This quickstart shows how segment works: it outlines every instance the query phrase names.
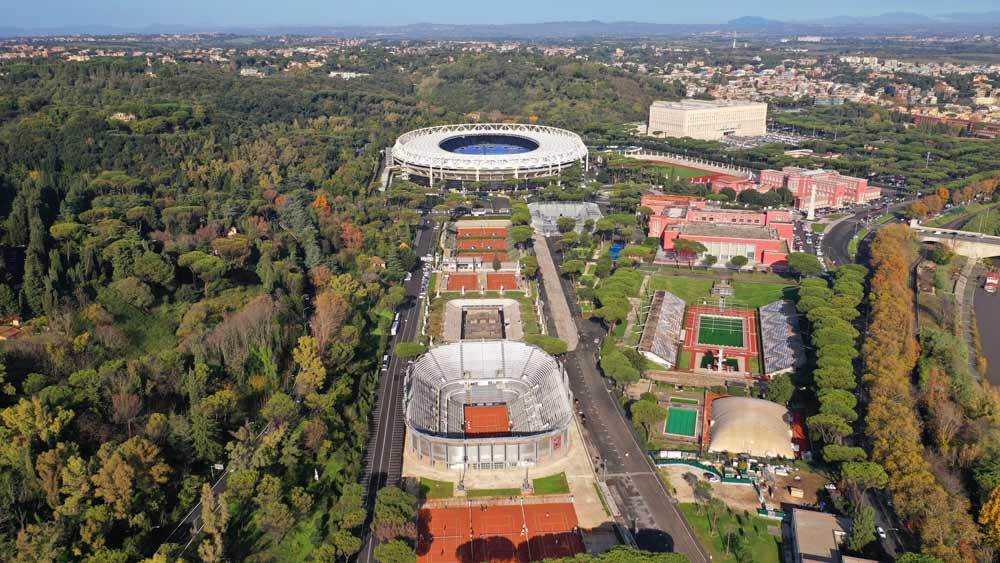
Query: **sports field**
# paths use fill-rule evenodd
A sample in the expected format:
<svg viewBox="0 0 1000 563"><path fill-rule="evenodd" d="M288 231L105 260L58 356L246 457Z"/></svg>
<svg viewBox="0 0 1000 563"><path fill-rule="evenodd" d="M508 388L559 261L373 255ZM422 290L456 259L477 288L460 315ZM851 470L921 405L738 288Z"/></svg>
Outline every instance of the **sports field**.
<svg viewBox="0 0 1000 563"><path fill-rule="evenodd" d="M668 434L691 436L695 436L698 410L678 407L668 407L668 414L665 426L664 432Z"/></svg>
<svg viewBox="0 0 1000 563"><path fill-rule="evenodd" d="M737 317L729 317L703 314L699 316L698 339L698 345L722 346L740 348L744 347L744 319Z"/></svg>
<svg viewBox="0 0 1000 563"><path fill-rule="evenodd" d="M510 434L510 424L507 406L464 406L464 416L465 436L470 437L489 437L504 436Z"/></svg>
<svg viewBox="0 0 1000 563"><path fill-rule="evenodd" d="M709 171L677 165L658 162L648 162L648 164L658 172L666 176L681 179L686 179L700 177L708 177L716 175L716 173Z"/></svg>
<svg viewBox="0 0 1000 563"><path fill-rule="evenodd" d="M515 504L500 505L483 502L471 501L464 506L452 504L438 508L422 508L418 517L418 536L416 554L418 563L475 563L486 561L501 563L526 563L551 558L570 557L585 550L574 507L571 503Z"/></svg>

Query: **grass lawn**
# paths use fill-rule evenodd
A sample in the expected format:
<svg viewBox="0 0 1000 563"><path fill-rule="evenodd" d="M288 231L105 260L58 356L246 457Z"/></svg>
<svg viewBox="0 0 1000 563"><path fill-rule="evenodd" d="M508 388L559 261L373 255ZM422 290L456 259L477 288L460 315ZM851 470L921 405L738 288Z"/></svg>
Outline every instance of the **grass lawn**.
<svg viewBox="0 0 1000 563"><path fill-rule="evenodd" d="M626 329L627 327L626 323L622 322L617 324L614 329L612 333L614 338L619 339L624 338Z"/></svg>
<svg viewBox="0 0 1000 563"><path fill-rule="evenodd" d="M827 218L831 220L836 220L844 218L849 216L851 214L845 213L836 213L834 214L828 215Z"/></svg>
<svg viewBox="0 0 1000 563"><path fill-rule="evenodd" d="M438 481L426 478L420 478L420 497L427 499L442 499L451 498L453 494L454 483L447 481Z"/></svg>
<svg viewBox="0 0 1000 563"><path fill-rule="evenodd" d="M684 404L693 405L697 405L701 402L697 399L682 397L671 397L670 400L671 403Z"/></svg>
<svg viewBox="0 0 1000 563"><path fill-rule="evenodd" d="M562 472L554 475L533 480L534 494L569 494L569 485L565 473Z"/></svg>
<svg viewBox="0 0 1000 563"><path fill-rule="evenodd" d="M471 489L466 491L466 496L470 498L497 497L508 496L506 497L521 496L521 488L500 488L498 489Z"/></svg>
<svg viewBox="0 0 1000 563"><path fill-rule="evenodd" d="M677 368L683 370L691 368L692 358L692 354L689 350L684 350L680 352L678 360Z"/></svg>
<svg viewBox="0 0 1000 563"><path fill-rule="evenodd" d="M709 278L704 279L674 276L653 276L649 282L649 288L653 291L665 290L675 295L690 304L696 303L700 303L702 299L710 295L711 288L713 284L713 280Z"/></svg>
<svg viewBox="0 0 1000 563"><path fill-rule="evenodd" d="M733 300L740 304L755 308L768 304L782 298L793 298L797 290L795 286L770 283L759 283L740 281L733 281L734 295Z"/></svg>
<svg viewBox="0 0 1000 563"><path fill-rule="evenodd" d="M771 521L752 515L748 516L731 512L727 509L716 521L716 528L723 531L731 529L736 536L747 544L750 555L749 560L758 563L779 563L780 559L779 538L768 533L767 529L769 525L781 527L779 523ZM694 531L699 541L710 553L714 562L735 562L734 546L740 542L735 537L731 541L728 555L724 534L712 531L709 519L698 505L691 503L680 503L678 507Z"/></svg>
<svg viewBox="0 0 1000 563"><path fill-rule="evenodd" d="M701 300L710 297L713 279L708 278L704 279L675 276L654 276L650 279L649 286L652 291L664 290L669 291L689 304L699 304ZM738 280L733 282L734 294L733 301L742 305L756 308L782 298L794 296L795 287L791 285L786 285L771 283L760 283Z"/></svg>
<svg viewBox="0 0 1000 563"><path fill-rule="evenodd" d="M864 239L870 231L864 228L859 230L855 236L849 241L847 250L849 255L853 258L856 255L860 241Z"/></svg>
<svg viewBox="0 0 1000 563"><path fill-rule="evenodd" d="M812 223L810 227L813 233L824 233L828 225L825 223Z"/></svg>
<svg viewBox="0 0 1000 563"><path fill-rule="evenodd" d="M661 163L657 163L652 165L657 171L669 176L675 177L679 179L686 179L695 177L708 176L714 174L713 172L669 164Z"/></svg>

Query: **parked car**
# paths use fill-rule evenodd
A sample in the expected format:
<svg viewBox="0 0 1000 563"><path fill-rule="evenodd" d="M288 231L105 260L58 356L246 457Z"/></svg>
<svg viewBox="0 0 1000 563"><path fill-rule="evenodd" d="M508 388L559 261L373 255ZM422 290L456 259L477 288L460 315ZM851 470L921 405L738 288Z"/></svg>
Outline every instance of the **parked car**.
<svg viewBox="0 0 1000 563"><path fill-rule="evenodd" d="M711 483L717 483L721 482L721 479L716 474L709 472L704 472L703 475L705 479Z"/></svg>
<svg viewBox="0 0 1000 563"><path fill-rule="evenodd" d="M877 526L876 528L876 532L879 538L884 539L888 538L885 531L881 526Z"/></svg>

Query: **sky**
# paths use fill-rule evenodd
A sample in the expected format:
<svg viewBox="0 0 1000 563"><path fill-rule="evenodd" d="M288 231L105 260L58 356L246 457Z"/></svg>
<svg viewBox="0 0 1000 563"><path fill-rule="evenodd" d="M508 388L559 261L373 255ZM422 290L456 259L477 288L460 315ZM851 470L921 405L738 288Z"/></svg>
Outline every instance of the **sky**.
<svg viewBox="0 0 1000 563"><path fill-rule="evenodd" d="M747 14L789 21L842 15L867 16L894 11L918 12L931 15L942 12L968 12L996 10L996 0L952 0L944 5L938 0L843 0L831 3L796 0L767 0L756 2L741 0L717 0L710 2L696 2L689 0L626 0L618 3L604 0L41 0L3 0L0 10L0 27L17 27L29 29L100 25L136 29L155 24L227 27L244 26L331 25L390 25L427 22L452 24L471 23L517 23L596 20L609 21L638 21L656 23L721 23Z"/></svg>

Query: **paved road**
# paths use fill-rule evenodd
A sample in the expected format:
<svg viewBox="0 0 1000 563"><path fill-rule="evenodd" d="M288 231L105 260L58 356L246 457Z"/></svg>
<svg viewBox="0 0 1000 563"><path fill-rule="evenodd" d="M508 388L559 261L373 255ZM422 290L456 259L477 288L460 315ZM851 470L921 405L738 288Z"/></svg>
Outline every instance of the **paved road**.
<svg viewBox="0 0 1000 563"><path fill-rule="evenodd" d="M826 232L822 244L822 249L826 257L836 266L854 263L848 251L848 246L850 242L860 229L874 227L869 222L888 212L893 212L903 208L910 204L909 200L893 204L887 207L881 206L862 210L849 217L843 219Z"/></svg>
<svg viewBox="0 0 1000 563"><path fill-rule="evenodd" d="M382 487L398 485L401 477L405 426L403 420L403 383L408 363L406 359L391 355L387 370L381 371L376 392L376 403L369 422L370 429L369 442L365 449L364 466L361 481L366 487L366 504L369 516L363 529L367 531L372 517L377 493ZM405 283L406 299L400 309L400 322L396 336L389 341L390 350L398 342L415 342L419 333L419 309L422 305L419 295L423 279L421 272L415 272L411 280ZM419 257L431 252L437 235L437 225L425 214L417 238L416 251ZM369 532L364 539L364 545L357 559L360 563L374 563L374 548L378 540Z"/></svg>
<svg viewBox="0 0 1000 563"><path fill-rule="evenodd" d="M676 507L675 502L660 480L650 458L639 442L597 367L598 343L606 333L600 324L583 319L571 283L561 278L563 293L569 297L568 306L579 329L580 337L578 348L566 355L565 365L574 396L579 402L578 407L587 417L583 426L585 436L593 446L601 476L606 475L606 480L631 528L640 548L656 551L674 551L686 554L692 563L707 563L708 558ZM560 257L551 239L546 244L558 262ZM546 304L551 302L551 296L545 295Z"/></svg>

